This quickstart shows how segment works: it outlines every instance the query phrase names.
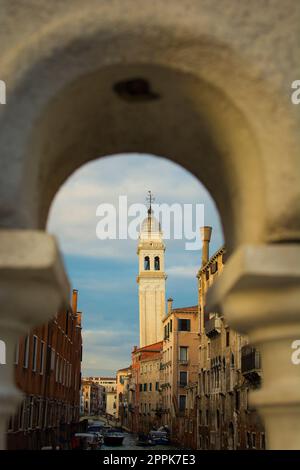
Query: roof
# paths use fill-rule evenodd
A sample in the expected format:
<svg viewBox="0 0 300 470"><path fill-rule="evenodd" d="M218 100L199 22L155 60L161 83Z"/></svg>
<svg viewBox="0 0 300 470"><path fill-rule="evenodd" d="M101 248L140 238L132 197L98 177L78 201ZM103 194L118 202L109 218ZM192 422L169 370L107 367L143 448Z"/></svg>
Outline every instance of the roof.
<svg viewBox="0 0 300 470"><path fill-rule="evenodd" d="M125 371L127 371L132 367L130 366L123 368L117 370L117 373Z"/></svg>
<svg viewBox="0 0 300 470"><path fill-rule="evenodd" d="M144 352L159 352L163 347L163 343L161 340L160 342L154 343L150 345L145 346L141 348L134 349L133 352L133 353Z"/></svg>
<svg viewBox="0 0 300 470"><path fill-rule="evenodd" d="M169 312L168 312L163 320L164 321L169 318L170 315L178 313L179 314L193 314L198 313L198 305L193 306L181 307L173 309Z"/></svg>
<svg viewBox="0 0 300 470"><path fill-rule="evenodd" d="M161 232L161 229L159 221L154 216L152 210L150 213L148 210L148 215L143 221L141 225L141 232L146 233L152 233Z"/></svg>
<svg viewBox="0 0 300 470"><path fill-rule="evenodd" d="M198 312L198 305L194 305L196 306L183 307L177 308L171 310L171 313L191 313Z"/></svg>

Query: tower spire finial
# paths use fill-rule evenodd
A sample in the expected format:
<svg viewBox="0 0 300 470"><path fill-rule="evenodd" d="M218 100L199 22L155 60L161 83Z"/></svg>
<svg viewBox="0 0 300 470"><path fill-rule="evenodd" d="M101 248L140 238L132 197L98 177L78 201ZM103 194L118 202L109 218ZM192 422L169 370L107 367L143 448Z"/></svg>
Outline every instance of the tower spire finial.
<svg viewBox="0 0 300 470"><path fill-rule="evenodd" d="M151 190L148 191L148 196L146 198L147 202L149 202L148 215L151 215L152 211L152 203L153 203L155 199L153 195L152 194Z"/></svg>

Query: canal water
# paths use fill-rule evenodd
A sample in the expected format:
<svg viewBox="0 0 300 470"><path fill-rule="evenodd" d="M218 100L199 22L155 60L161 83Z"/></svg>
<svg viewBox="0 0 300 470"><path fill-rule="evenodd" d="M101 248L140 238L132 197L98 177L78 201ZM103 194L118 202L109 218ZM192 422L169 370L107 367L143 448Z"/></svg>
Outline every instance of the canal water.
<svg viewBox="0 0 300 470"><path fill-rule="evenodd" d="M169 450L176 449L176 447L171 445L162 446L160 445L143 447L139 446L136 445L136 441L137 437L136 435L130 433L124 432L124 436L123 444L120 446L109 446L103 445L100 450L146 450L144 451L151 450Z"/></svg>

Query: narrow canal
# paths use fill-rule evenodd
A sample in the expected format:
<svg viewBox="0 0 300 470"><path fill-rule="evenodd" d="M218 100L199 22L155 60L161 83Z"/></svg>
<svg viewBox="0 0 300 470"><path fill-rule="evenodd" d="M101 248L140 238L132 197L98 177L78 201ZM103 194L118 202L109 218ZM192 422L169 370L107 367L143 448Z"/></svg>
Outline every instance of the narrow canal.
<svg viewBox="0 0 300 470"><path fill-rule="evenodd" d="M136 445L137 436L133 434L125 432L124 433L124 437L123 444L120 446L109 446L103 445L100 450L146 450L167 450L176 449L176 447L171 445L162 446L160 445L143 447L139 446Z"/></svg>

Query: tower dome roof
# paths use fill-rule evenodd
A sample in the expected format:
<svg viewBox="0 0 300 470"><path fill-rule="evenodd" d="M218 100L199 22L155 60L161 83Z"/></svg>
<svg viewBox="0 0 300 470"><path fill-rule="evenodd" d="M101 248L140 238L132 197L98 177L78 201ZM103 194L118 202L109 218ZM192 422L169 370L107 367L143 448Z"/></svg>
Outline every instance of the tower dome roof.
<svg viewBox="0 0 300 470"><path fill-rule="evenodd" d="M144 219L141 225L141 232L159 232L161 231L161 227L159 222L158 221L154 216L152 212L148 212L148 216Z"/></svg>
<svg viewBox="0 0 300 470"><path fill-rule="evenodd" d="M160 238L162 237L161 226L158 220L154 216L152 211L148 209L148 214L141 224L140 234L140 238L148 238L146 239L153 238Z"/></svg>

